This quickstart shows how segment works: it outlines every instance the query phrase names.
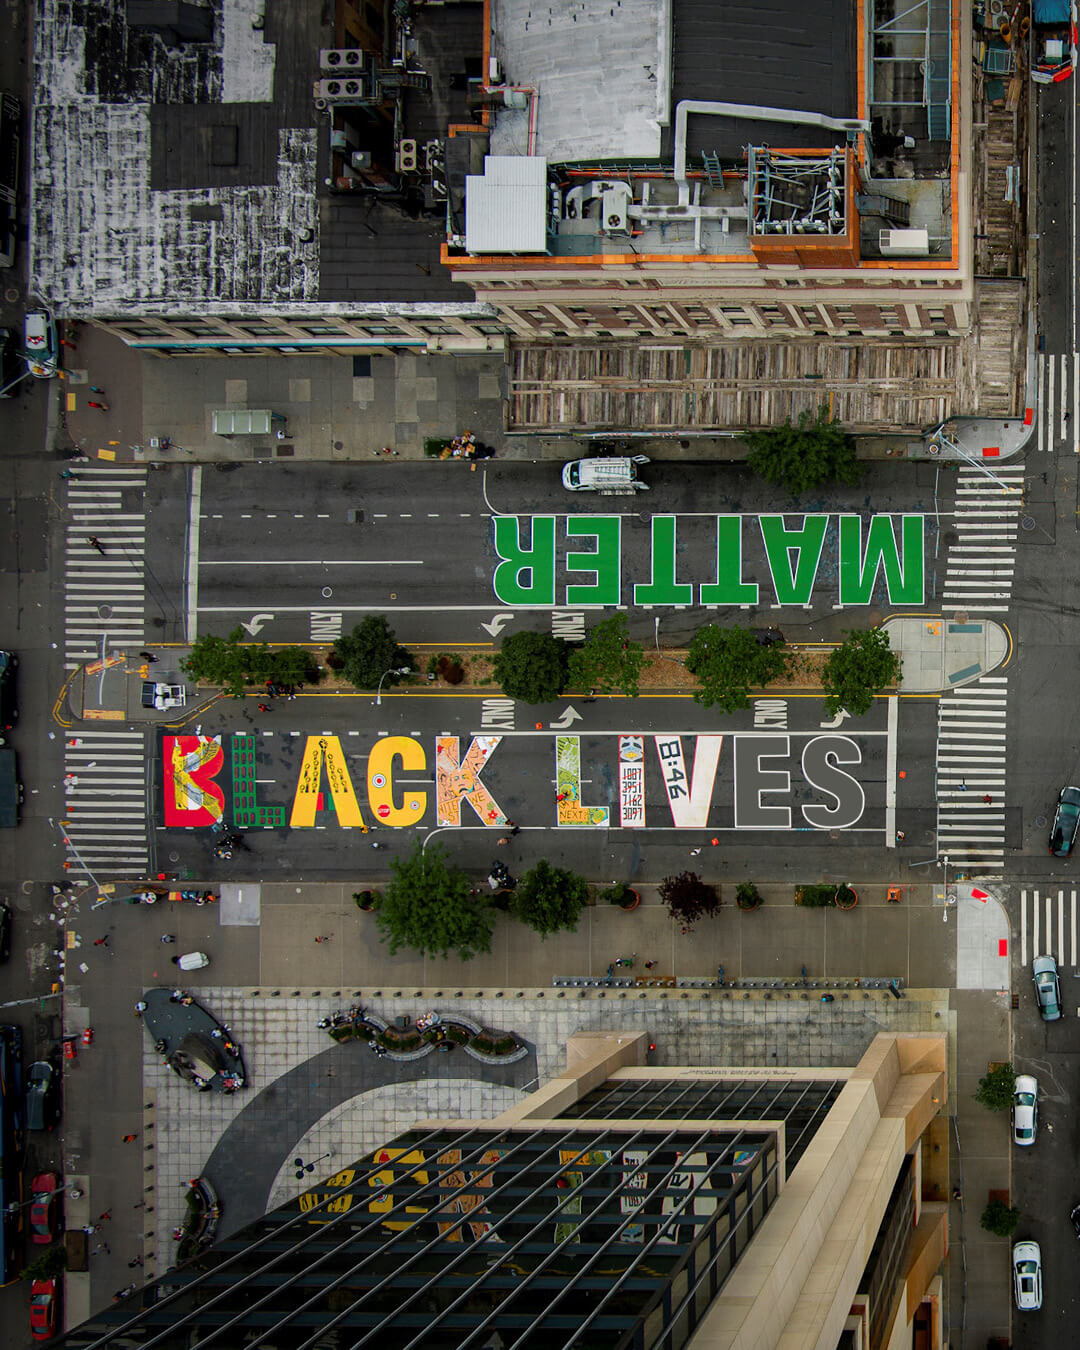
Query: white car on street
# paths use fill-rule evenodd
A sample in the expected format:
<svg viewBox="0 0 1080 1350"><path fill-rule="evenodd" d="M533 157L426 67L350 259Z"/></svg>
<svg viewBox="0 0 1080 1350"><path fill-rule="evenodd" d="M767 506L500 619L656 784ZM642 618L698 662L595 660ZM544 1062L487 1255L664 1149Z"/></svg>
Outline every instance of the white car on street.
<svg viewBox="0 0 1080 1350"><path fill-rule="evenodd" d="M1042 1299L1041 1251L1038 1243L1030 1240L1015 1243L1012 1252L1014 1295L1017 1308L1021 1311L1032 1311L1041 1309Z"/></svg>
<svg viewBox="0 0 1080 1350"><path fill-rule="evenodd" d="M1037 1080L1031 1075L1018 1075L1015 1079L1012 1107L1013 1141L1020 1146L1030 1146L1035 1142L1038 1120L1037 1094L1038 1090Z"/></svg>

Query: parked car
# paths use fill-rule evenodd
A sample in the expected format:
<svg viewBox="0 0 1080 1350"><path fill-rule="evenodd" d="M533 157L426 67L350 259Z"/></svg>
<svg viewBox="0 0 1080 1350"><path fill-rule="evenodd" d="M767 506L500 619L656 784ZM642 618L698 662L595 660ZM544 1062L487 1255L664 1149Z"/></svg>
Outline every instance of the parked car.
<svg viewBox="0 0 1080 1350"><path fill-rule="evenodd" d="M38 378L49 379L57 374L59 359L59 346L55 324L49 310L27 310L24 320L24 335L23 356L30 374Z"/></svg>
<svg viewBox="0 0 1080 1350"><path fill-rule="evenodd" d="M52 1065L46 1061L36 1061L30 1065L27 1076L25 1115L25 1127L30 1130L45 1130L54 1128L57 1118L57 1075Z"/></svg>
<svg viewBox="0 0 1080 1350"><path fill-rule="evenodd" d="M56 1239L58 1232L62 1193L60 1176L53 1171L34 1176L31 1187L30 1222L31 1242L35 1244L50 1244Z"/></svg>
<svg viewBox="0 0 1080 1350"><path fill-rule="evenodd" d="M1022 1311L1040 1310L1042 1301L1041 1249L1037 1242L1028 1240L1015 1243L1012 1250L1014 1295L1017 1308Z"/></svg>
<svg viewBox="0 0 1080 1350"><path fill-rule="evenodd" d="M33 1339L40 1341L51 1339L57 1331L57 1316L58 1284L54 1278L34 1280L31 1285L30 1296L30 1326Z"/></svg>
<svg viewBox="0 0 1080 1350"><path fill-rule="evenodd" d="M18 656L13 652L0 649L0 735L13 730L18 718L18 711L16 691L16 671L18 667Z"/></svg>
<svg viewBox="0 0 1080 1350"><path fill-rule="evenodd" d="M1070 785L1062 788L1060 792L1049 842L1049 853L1059 857L1068 857L1075 843L1080 822L1080 788Z"/></svg>
<svg viewBox="0 0 1080 1350"><path fill-rule="evenodd" d="M0 747L0 827L11 828L18 824L20 809L24 799L24 789L18 775L18 766L16 752L13 748Z"/></svg>
<svg viewBox="0 0 1080 1350"><path fill-rule="evenodd" d="M12 927L13 923L13 911L7 903L0 901L0 962L6 962L10 956Z"/></svg>
<svg viewBox="0 0 1080 1350"><path fill-rule="evenodd" d="M1012 1107L1013 1141L1022 1147L1032 1145L1035 1141L1037 1130L1037 1080L1031 1075L1018 1075L1015 1080Z"/></svg>
<svg viewBox="0 0 1080 1350"><path fill-rule="evenodd" d="M1040 1014L1044 1021L1059 1020L1062 1016L1060 984L1056 959L1051 955L1043 955L1035 958L1032 966L1033 978Z"/></svg>

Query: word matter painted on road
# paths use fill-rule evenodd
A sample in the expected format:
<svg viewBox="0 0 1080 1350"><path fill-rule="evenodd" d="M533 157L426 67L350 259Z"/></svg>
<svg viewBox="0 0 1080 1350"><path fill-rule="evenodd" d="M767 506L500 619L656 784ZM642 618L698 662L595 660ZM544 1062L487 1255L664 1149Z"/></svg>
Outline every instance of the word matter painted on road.
<svg viewBox="0 0 1080 1350"><path fill-rule="evenodd" d="M838 565L838 602L841 607L870 605L879 573L883 573L890 605L920 605L925 602L924 517L920 514L882 514L873 515L866 525L858 514L815 514L789 518L802 523L789 525L786 515L715 515L715 572L709 579L696 582L676 579L680 551L676 515L658 515L651 518L651 580L632 585L632 603L644 606L758 606L760 583L743 576L745 532L758 524L776 605L807 606L811 601L830 524L835 522ZM492 582L495 595L501 604L519 607L555 607L558 553L555 515L503 516L493 519L493 542L499 560ZM561 559L566 573L579 573L588 580L566 583L562 603L566 606L617 606L623 604L623 523L619 516L565 516L565 544L582 540L593 546L585 550L566 548Z"/></svg>
<svg viewBox="0 0 1080 1350"><path fill-rule="evenodd" d="M881 751L887 731L865 731L849 735L811 731L754 731L723 734L599 733L587 737L588 762L583 758L583 736L561 733L553 735L554 803L549 798L536 811L536 824L552 824L562 828L734 829L743 831L840 830L881 827L884 791L880 773L870 764L861 783L858 774L867 761L864 751ZM364 784L354 782L339 736L308 736L297 776L280 788L291 797L291 805L259 803L255 786L253 737L247 732L230 738L233 817L268 827L318 828L332 812L340 828L366 830L372 824L401 829L429 823L431 806L439 829L504 828L509 819L500 801L499 771L520 763L523 740L496 734L474 736L464 748L456 735L435 736L433 794L416 784L416 775L429 773L430 758L422 742L410 736L382 736L368 750ZM222 819L227 796L218 776L229 778L220 738L163 737L165 826L207 828ZM868 791L872 794L873 818L865 823ZM246 777L238 772L237 755L247 767ZM527 821L527 802L517 818Z"/></svg>

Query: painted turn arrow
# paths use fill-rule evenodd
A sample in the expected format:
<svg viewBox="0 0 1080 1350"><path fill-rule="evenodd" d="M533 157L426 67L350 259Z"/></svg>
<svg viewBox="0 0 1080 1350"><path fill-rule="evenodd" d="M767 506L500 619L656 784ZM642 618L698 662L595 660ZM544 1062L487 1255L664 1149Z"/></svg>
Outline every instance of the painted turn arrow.
<svg viewBox="0 0 1080 1350"><path fill-rule="evenodd" d="M829 721L823 721L819 723L820 728L825 729L835 729L841 726L844 720L852 715L845 709L840 709L836 717Z"/></svg>
<svg viewBox="0 0 1080 1350"><path fill-rule="evenodd" d="M243 622L241 626L253 637L258 634L266 622L272 621L276 616L272 613L255 613L249 621Z"/></svg>
<svg viewBox="0 0 1080 1350"><path fill-rule="evenodd" d="M481 627L493 637L497 636L505 625L507 623L515 617L513 611L503 611L495 614L490 622L481 624Z"/></svg>
<svg viewBox="0 0 1080 1350"><path fill-rule="evenodd" d="M577 720L583 720L583 716L572 707L569 704L560 718L549 723L549 728L554 729L563 730L567 729Z"/></svg>

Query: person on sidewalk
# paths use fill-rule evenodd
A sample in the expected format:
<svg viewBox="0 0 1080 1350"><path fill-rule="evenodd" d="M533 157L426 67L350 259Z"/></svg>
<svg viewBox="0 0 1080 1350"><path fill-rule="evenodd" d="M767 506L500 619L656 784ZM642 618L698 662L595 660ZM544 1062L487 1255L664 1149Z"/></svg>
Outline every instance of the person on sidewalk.
<svg viewBox="0 0 1080 1350"><path fill-rule="evenodd" d="M98 946L107 946L109 941L109 935L105 935L94 940L93 945Z"/></svg>
<svg viewBox="0 0 1080 1350"><path fill-rule="evenodd" d="M161 943L166 945L171 944L176 942L176 937L172 934L167 933L161 935L160 940Z"/></svg>

